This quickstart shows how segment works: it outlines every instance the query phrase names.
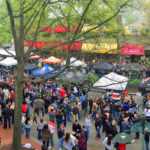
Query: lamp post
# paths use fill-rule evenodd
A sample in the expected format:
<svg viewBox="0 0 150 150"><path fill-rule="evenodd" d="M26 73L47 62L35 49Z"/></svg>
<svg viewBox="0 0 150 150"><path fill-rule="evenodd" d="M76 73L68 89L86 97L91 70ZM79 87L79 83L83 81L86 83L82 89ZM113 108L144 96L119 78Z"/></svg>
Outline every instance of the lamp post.
<svg viewBox="0 0 150 150"><path fill-rule="evenodd" d="M141 132L142 134L142 150L145 150L145 144L144 135L145 131L148 132L150 132L150 123L147 123L146 120L146 115L145 117L144 112L141 117L141 121L137 123L134 123L131 128L130 131L133 132Z"/></svg>

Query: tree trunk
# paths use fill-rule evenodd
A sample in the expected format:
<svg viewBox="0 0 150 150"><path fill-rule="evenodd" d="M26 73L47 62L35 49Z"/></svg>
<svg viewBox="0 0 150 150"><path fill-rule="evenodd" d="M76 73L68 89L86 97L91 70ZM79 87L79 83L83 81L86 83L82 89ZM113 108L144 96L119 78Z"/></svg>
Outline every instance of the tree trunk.
<svg viewBox="0 0 150 150"><path fill-rule="evenodd" d="M22 147L21 142L21 124L22 112L22 108L23 92L23 81L22 83L24 76L24 68L22 63L18 60L17 71L17 73L15 81L15 108L14 121L13 136L13 142L12 149L15 150L19 150L23 149L20 147Z"/></svg>

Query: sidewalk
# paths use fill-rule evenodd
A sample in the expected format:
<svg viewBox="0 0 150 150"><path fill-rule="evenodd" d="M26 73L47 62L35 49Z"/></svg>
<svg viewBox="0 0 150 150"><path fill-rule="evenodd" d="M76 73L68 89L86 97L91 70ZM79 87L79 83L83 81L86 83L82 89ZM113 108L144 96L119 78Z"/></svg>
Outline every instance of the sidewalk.
<svg viewBox="0 0 150 150"><path fill-rule="evenodd" d="M0 127L0 133L1 141L0 150L1 148L2 147L6 145L8 145L12 143L13 132L13 128L11 126L11 129L6 129L4 130L1 124ZM31 143L32 147L38 150L41 150L41 145L34 141L30 139L26 139L24 134L23 136L22 134L22 144Z"/></svg>

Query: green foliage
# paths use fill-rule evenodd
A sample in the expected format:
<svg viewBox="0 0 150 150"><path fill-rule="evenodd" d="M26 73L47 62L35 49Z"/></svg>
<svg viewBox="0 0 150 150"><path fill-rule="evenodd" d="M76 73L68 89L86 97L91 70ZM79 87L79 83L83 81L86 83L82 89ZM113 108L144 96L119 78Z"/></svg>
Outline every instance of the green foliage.
<svg viewBox="0 0 150 150"><path fill-rule="evenodd" d="M100 79L95 75L90 73L89 76L89 83L92 85Z"/></svg>
<svg viewBox="0 0 150 150"><path fill-rule="evenodd" d="M131 88L138 89L140 81L142 80L138 79L132 79L130 78L128 82L127 88Z"/></svg>

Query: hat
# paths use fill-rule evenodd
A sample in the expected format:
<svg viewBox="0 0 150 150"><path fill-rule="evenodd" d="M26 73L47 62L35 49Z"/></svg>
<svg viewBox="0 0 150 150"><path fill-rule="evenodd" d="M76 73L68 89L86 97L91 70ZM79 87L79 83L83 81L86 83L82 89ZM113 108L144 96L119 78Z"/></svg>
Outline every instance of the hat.
<svg viewBox="0 0 150 150"><path fill-rule="evenodd" d="M24 148L30 149L31 148L31 144L30 143L26 143L24 146Z"/></svg>

